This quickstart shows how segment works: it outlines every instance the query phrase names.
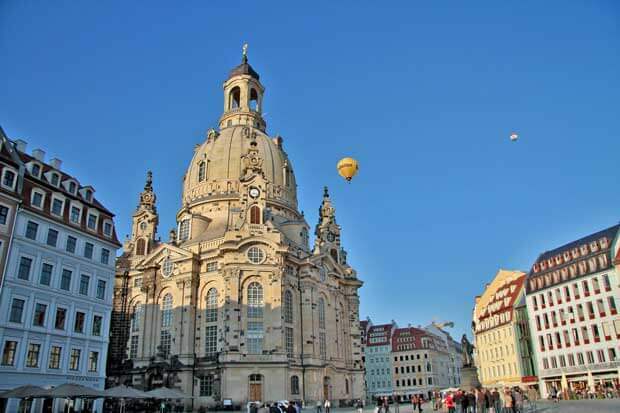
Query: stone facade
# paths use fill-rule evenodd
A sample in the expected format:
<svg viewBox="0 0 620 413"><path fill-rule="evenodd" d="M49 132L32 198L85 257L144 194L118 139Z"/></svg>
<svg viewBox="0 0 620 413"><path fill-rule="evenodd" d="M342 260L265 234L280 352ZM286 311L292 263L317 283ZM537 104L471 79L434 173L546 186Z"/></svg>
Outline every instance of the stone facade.
<svg viewBox="0 0 620 413"><path fill-rule="evenodd" d="M155 194L150 173L133 219L132 233L117 264L115 299L115 325L108 371L111 381L130 383L139 388L150 389L164 385L177 388L193 397L186 402L194 407L218 404L227 398L240 405L252 399L262 401L292 399L308 402L330 398L334 402L363 398L364 384L361 357L358 290L362 283L347 262L333 205L325 188L313 248L309 244L308 225L297 207L297 188L291 162L284 150L282 137L268 137L262 113L263 86L244 55L242 63L232 70L224 85L224 110L218 130L210 130L202 144L197 145L183 182L182 205L177 215L177 228L171 231L168 243L157 238L158 220Z"/></svg>

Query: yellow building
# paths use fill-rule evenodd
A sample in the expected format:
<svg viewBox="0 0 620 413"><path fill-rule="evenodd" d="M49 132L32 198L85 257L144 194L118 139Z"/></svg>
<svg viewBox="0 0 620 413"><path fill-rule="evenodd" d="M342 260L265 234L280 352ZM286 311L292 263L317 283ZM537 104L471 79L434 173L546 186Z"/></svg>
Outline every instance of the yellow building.
<svg viewBox="0 0 620 413"><path fill-rule="evenodd" d="M486 287L482 295L477 297L474 309L473 320L475 359L479 379L483 387L493 388L494 387L513 386L522 384L522 377L517 330L517 325L515 320L514 307L522 298L525 292L524 283L526 276L525 272L504 270L500 269L492 281Z"/></svg>

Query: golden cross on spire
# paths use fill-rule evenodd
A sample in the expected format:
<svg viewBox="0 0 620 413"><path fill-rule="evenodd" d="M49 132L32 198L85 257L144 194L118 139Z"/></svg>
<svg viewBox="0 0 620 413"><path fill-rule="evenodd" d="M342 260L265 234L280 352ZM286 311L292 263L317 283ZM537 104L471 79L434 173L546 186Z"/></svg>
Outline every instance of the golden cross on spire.
<svg viewBox="0 0 620 413"><path fill-rule="evenodd" d="M244 43L242 47L242 53L243 57L247 58L247 54L248 44L246 43Z"/></svg>

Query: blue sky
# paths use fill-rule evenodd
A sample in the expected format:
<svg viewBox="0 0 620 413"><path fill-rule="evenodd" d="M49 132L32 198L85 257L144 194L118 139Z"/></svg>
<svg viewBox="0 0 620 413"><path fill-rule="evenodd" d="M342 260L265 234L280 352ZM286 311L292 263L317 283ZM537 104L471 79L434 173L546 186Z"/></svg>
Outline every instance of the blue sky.
<svg viewBox="0 0 620 413"><path fill-rule="evenodd" d="M619 222L618 155L620 151L620 5L614 1L420 2L201 2L54 2L5 0L0 3L0 122L7 133L64 160L64 169L97 189L97 195L116 215L119 235L129 233L131 217L148 168L153 170L164 240L180 205L181 180L196 143L203 141L206 129L215 126L222 109L222 83L228 72L240 60L242 43L249 42L249 58L266 88L264 108L270 134L281 134L297 175L300 204L311 226L315 226L323 185L329 185L350 261L365 284L361 291L361 314L379 322L425 324L433 319L455 321L454 336L468 332L474 298L499 268L528 270L538 253ZM354 156L361 164L360 175L349 186L338 177L334 165L342 156ZM513 130L521 136L517 143L508 141Z"/></svg>

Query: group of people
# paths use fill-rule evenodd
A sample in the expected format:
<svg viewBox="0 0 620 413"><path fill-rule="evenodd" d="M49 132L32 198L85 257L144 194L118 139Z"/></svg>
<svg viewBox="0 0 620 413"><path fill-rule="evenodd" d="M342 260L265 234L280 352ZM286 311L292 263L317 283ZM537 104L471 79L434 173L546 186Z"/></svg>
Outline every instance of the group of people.
<svg viewBox="0 0 620 413"><path fill-rule="evenodd" d="M266 402L268 403L250 402L248 405L248 413L301 413L301 406L298 402L292 401L282 401L278 402Z"/></svg>
<svg viewBox="0 0 620 413"><path fill-rule="evenodd" d="M438 411L442 403L449 413L518 413L523 412L524 401L527 400L534 403L538 398L538 392L532 387L525 393L518 387L500 389L495 388L493 389L484 389L480 388L468 392L460 390L446 393L443 397L437 397L436 401L440 400L439 406L434 402L434 409Z"/></svg>

